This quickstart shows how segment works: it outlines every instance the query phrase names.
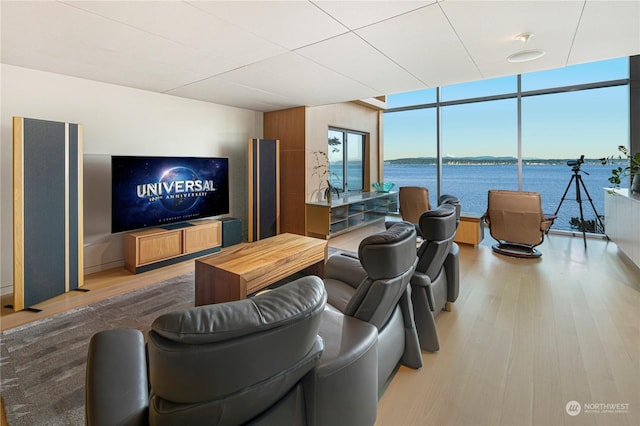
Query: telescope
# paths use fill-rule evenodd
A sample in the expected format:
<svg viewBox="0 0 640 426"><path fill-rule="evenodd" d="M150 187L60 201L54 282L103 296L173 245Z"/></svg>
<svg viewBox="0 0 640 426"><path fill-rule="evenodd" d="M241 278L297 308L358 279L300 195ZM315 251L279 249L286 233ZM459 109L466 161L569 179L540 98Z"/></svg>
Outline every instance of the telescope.
<svg viewBox="0 0 640 426"><path fill-rule="evenodd" d="M567 166L574 167L580 167L580 165L584 163L584 155L581 155L580 158L579 158L575 160L568 160L567 162Z"/></svg>
<svg viewBox="0 0 640 426"><path fill-rule="evenodd" d="M577 160L568 160L566 164L572 168L573 174L565 190L557 209L554 214L556 217L574 180L575 182L575 186L576 196L575 200L578 203L580 215L580 228L582 229L583 239L585 250L587 246L585 224L582 203L581 188L583 189L595 215L595 218L602 228L604 230L604 225L602 222L601 217L597 212L590 195L582 179L581 172L588 175L588 173L580 170L580 166L584 163L584 155L582 155Z"/></svg>

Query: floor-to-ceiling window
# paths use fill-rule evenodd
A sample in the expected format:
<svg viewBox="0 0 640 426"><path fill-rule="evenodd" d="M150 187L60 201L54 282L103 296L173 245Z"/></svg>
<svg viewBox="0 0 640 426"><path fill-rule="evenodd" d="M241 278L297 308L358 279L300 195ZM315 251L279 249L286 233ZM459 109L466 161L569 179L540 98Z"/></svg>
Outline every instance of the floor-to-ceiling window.
<svg viewBox="0 0 640 426"><path fill-rule="evenodd" d="M571 183L564 200L562 196L574 175L580 175L583 216L598 231L594 210L600 215L604 214L604 187L609 186L610 167L601 165L599 158L614 154L618 145L628 146L629 130L628 57L533 73L443 87L439 89L387 96L388 109L384 117L384 180L400 186L413 185L430 187L432 204L437 201L437 193L450 193L459 196L464 211L483 213L486 208L487 189L515 189L541 192L545 212L553 213L560 207L554 229L576 230L579 213L575 183ZM579 159L582 154L586 160L577 171L566 163ZM440 183L436 177L438 160L442 165ZM423 173L410 168L432 164L431 170L423 166Z"/></svg>
<svg viewBox="0 0 640 426"><path fill-rule="evenodd" d="M443 159L441 187L441 194L452 194L458 196L465 211L480 212L486 210L487 193L488 189L500 189L517 190L517 164L511 160L517 156L517 147L513 142L517 135L517 124L515 110L515 99L504 99L484 102L446 106L441 108L441 135ZM436 201L434 193L432 204Z"/></svg>
<svg viewBox="0 0 640 426"><path fill-rule="evenodd" d="M436 111L433 107L428 109L407 110L392 114L385 114L384 119L385 138L384 147L384 159L395 159L402 158L406 160L395 163L385 163L385 181L390 179L395 185L394 189L404 186L422 186L435 189L437 181L437 165L436 158L437 154L436 139Z"/></svg>
<svg viewBox="0 0 640 426"><path fill-rule="evenodd" d="M618 145L629 145L629 90L627 84L618 85L614 82L628 78L628 58L578 65L561 69L544 71L522 75L522 90L524 94L543 93L522 97L522 155L523 159L522 178L522 190L541 192L544 211L558 213L557 227L561 229L580 229L582 218L588 232L602 232L601 226L604 213L604 192L602 188L610 186L608 179L612 167L602 165L598 158L614 154ZM586 162L575 167L573 161L579 160L583 154ZM538 162L534 159L548 159L544 162Z"/></svg>

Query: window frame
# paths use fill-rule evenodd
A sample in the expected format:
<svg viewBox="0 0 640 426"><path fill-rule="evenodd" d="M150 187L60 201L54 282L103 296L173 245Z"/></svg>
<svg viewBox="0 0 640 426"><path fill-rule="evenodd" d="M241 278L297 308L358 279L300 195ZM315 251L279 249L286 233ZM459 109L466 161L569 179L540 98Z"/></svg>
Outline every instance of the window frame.
<svg viewBox="0 0 640 426"><path fill-rule="evenodd" d="M366 162L367 149L369 138L369 134L365 132L332 126L329 126L327 131L328 141L330 132L335 132L342 133L342 139L343 143L342 152L342 187L339 187L338 190L345 193L359 193L366 192L367 183L365 179L367 160ZM348 188L348 180L349 176L348 171L348 165L349 161L348 157L349 151L348 135L354 135L361 136L362 140L361 160L361 174L362 188L360 189L352 190ZM330 147L327 140L327 148L329 154ZM331 180L330 175L329 178Z"/></svg>

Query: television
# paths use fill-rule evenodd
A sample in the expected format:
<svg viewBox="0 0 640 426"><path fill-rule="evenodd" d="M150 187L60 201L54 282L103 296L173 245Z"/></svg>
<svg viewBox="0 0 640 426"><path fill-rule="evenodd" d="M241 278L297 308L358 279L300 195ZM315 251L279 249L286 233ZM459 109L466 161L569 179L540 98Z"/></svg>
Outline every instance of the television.
<svg viewBox="0 0 640 426"><path fill-rule="evenodd" d="M112 233L120 232L148 227L160 227L168 229L190 225L187 221L229 213L228 158L128 156L111 156L112 202L111 216L112 220Z"/></svg>

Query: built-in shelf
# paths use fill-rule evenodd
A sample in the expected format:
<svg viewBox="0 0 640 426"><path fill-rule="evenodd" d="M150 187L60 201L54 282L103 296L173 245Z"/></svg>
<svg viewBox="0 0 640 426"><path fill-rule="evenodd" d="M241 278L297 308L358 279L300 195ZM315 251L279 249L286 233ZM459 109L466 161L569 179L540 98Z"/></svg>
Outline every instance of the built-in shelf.
<svg viewBox="0 0 640 426"><path fill-rule="evenodd" d="M386 193L366 192L367 193L351 194L335 198L329 203L325 201L315 202L308 202L306 206L307 223L306 228L307 235L326 239L339 234L356 228L383 220L391 212L396 212L398 200L397 192Z"/></svg>
<svg viewBox="0 0 640 426"><path fill-rule="evenodd" d="M640 225L640 194L629 194L628 189L619 189L613 190L609 188L605 188L605 230L606 234L631 261L640 268Z"/></svg>

